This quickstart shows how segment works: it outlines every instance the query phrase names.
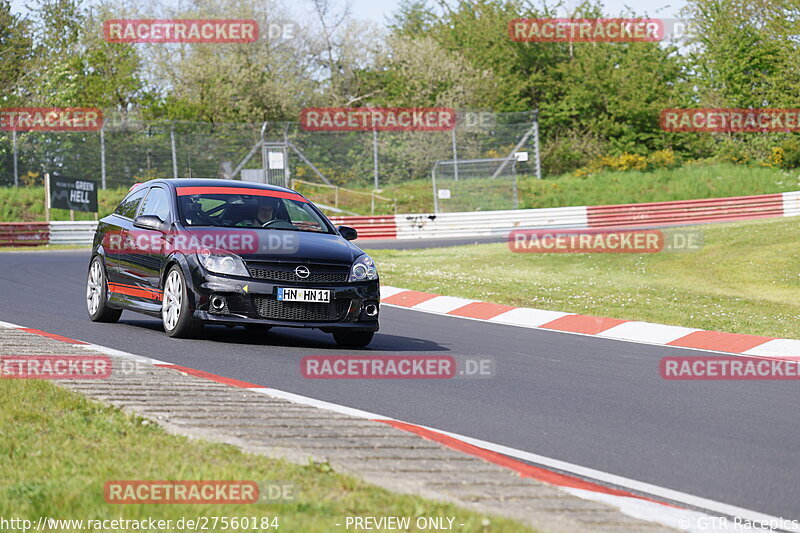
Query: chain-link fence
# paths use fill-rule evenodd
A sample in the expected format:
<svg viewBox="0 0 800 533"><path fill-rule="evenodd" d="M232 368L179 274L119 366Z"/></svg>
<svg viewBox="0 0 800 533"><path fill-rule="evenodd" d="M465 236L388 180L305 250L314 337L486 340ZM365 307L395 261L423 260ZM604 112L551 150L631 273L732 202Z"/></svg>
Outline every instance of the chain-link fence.
<svg viewBox="0 0 800 533"><path fill-rule="evenodd" d="M472 159L437 161L434 165L431 174L432 187L435 213L502 210L519 208L516 166L521 163L513 156L506 158Z"/></svg>
<svg viewBox="0 0 800 533"><path fill-rule="evenodd" d="M303 130L298 123L222 124L183 122L149 122L133 119L129 116L107 115L102 130L91 132L0 132L0 186L41 184L44 172L98 181L102 188L125 187L157 177L193 177L243 179L289 185L292 178L356 189L380 189L385 186L415 180L429 181L435 161L505 158L515 151L524 150L536 151L536 136L531 136L535 113L504 113L460 112L455 130L439 132L313 132ZM517 163L516 174L535 174L533 156L531 162Z"/></svg>

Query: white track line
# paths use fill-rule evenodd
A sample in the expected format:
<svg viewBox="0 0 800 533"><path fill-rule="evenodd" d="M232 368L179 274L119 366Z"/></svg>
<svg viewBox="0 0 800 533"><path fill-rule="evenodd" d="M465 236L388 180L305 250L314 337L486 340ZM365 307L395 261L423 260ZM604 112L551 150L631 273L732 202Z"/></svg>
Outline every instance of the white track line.
<svg viewBox="0 0 800 533"><path fill-rule="evenodd" d="M475 438L416 424L411 424L481 448L524 461L598 482L605 485L615 486L658 499L680 503L724 516L738 517L755 522L778 523L789 523L782 531L800 532L800 523L750 510L616 475ZM725 524L709 521L710 516L693 510L683 509L644 500L578 489L558 487L576 496L612 505L624 513L635 518L651 521L694 533L706 533L710 531L764 531L764 529L747 529L736 525L730 520ZM397 419L370 412L267 387L245 389L273 397L354 417L380 421L392 421ZM170 365L174 364L95 344L86 344L87 349L140 362ZM0 327L17 329L25 327L0 321Z"/></svg>
<svg viewBox="0 0 800 533"><path fill-rule="evenodd" d="M498 444L422 425L411 424L481 448L524 461L598 482L603 485L618 487L666 501L671 501L712 512L722 516L740 517L747 520L777 522L780 518L651 484L646 483ZM748 531L728 523L729 528L721 527L715 529L710 527L709 515L696 511L681 509L639 499L605 494L585 490L559 487L579 497L609 504L620 509L624 513L637 518L656 522L688 531ZM359 418L389 421L397 419L271 388L255 388L250 390L270 396ZM800 531L800 526L784 530L789 531Z"/></svg>

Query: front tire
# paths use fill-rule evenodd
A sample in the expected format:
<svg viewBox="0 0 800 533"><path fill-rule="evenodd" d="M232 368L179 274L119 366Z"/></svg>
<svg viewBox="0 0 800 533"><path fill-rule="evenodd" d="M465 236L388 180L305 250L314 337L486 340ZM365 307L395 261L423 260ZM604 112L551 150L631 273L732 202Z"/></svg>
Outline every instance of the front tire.
<svg viewBox="0 0 800 533"><path fill-rule="evenodd" d="M333 336L335 341L340 347L357 348L364 348L371 342L374 336L374 331L360 331L338 330L333 330Z"/></svg>
<svg viewBox="0 0 800 533"><path fill-rule="evenodd" d="M113 323L118 321L122 313L122 309L116 309L109 307L107 299L108 291L107 281L103 264L99 257L95 257L91 262L87 278L86 296L87 308L88 313L91 320L97 322Z"/></svg>
<svg viewBox="0 0 800 533"><path fill-rule="evenodd" d="M170 270L165 281L162 304L162 320L165 332L169 336L175 338L190 338L199 335L203 327L202 323L192 318L189 303L187 283L179 266L175 265Z"/></svg>

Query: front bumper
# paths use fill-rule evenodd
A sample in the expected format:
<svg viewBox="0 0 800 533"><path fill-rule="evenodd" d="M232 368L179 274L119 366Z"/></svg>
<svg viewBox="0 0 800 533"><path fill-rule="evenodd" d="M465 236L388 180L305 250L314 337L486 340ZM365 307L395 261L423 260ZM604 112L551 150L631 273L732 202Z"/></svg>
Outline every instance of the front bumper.
<svg viewBox="0 0 800 533"><path fill-rule="evenodd" d="M316 328L328 331L335 329L345 329L367 331L377 331L379 327L380 290L378 281L342 284L327 284L322 283L302 284L287 282L276 282L246 278L237 278L210 274L199 268L193 271L195 309L193 317L204 322L231 325L263 325L302 328ZM313 304L298 302L278 302L275 297L278 287L326 289L331 291L332 302L328 304ZM222 308L214 308L211 304L212 297L220 297L226 302ZM367 305L374 305L378 312L372 318L366 314Z"/></svg>

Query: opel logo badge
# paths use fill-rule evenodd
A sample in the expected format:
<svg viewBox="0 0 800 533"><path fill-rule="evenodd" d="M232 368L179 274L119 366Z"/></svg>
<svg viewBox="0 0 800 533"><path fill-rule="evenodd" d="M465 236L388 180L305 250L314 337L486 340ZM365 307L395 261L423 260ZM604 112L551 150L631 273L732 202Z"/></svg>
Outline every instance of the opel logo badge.
<svg viewBox="0 0 800 533"><path fill-rule="evenodd" d="M296 276L303 279L308 278L310 274L310 272L309 268L303 265L301 265L296 267L294 273L295 271Z"/></svg>

